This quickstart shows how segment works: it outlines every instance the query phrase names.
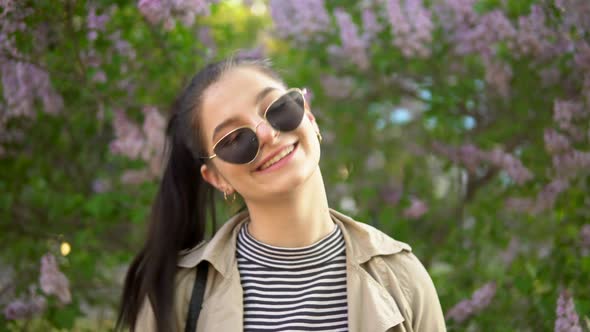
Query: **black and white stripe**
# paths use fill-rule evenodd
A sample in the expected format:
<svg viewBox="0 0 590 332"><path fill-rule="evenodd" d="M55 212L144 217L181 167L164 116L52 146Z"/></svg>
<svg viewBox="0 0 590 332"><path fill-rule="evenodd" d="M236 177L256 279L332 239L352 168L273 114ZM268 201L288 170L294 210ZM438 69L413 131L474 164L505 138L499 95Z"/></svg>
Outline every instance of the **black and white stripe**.
<svg viewBox="0 0 590 332"><path fill-rule="evenodd" d="M244 331L348 331L345 242L342 233L336 225L330 234L312 245L300 248L282 248L268 245L254 239L247 231L247 224L243 225L238 235L237 244L237 257L242 287L244 292Z"/></svg>

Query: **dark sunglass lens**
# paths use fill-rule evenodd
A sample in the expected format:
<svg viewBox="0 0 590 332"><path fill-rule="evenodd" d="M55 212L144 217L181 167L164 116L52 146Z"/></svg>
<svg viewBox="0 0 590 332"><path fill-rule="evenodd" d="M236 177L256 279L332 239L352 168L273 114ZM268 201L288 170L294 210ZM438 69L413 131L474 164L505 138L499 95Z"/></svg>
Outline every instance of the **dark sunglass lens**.
<svg viewBox="0 0 590 332"><path fill-rule="evenodd" d="M276 129L283 131L290 131L296 129L300 124L304 114L304 100L302 94L298 91L289 91L274 102L269 108L266 113L266 117L269 123Z"/></svg>
<svg viewBox="0 0 590 332"><path fill-rule="evenodd" d="M216 146L214 150L218 157L228 162L238 164L242 164L250 162L256 157L258 150L258 141L255 132L248 128L241 128L224 137Z"/></svg>

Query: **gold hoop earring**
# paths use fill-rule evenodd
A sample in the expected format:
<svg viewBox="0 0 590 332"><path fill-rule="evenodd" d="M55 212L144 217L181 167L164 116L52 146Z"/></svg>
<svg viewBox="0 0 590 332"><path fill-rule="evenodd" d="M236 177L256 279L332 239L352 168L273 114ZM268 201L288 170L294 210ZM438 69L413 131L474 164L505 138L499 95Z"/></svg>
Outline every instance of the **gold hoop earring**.
<svg viewBox="0 0 590 332"><path fill-rule="evenodd" d="M234 202L236 200L236 196L235 191L232 196L231 202L230 200L229 202L230 204ZM224 196L224 200L227 202L228 201L227 196L227 195L226 191L223 192Z"/></svg>
<svg viewBox="0 0 590 332"><path fill-rule="evenodd" d="M319 130L316 132L319 142L321 143L323 139Z"/></svg>

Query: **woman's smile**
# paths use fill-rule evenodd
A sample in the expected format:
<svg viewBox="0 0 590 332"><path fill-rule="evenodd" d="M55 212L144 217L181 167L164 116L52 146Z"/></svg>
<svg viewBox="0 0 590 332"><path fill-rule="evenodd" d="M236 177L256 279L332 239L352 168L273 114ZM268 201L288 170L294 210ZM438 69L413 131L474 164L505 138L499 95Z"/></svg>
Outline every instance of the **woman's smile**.
<svg viewBox="0 0 590 332"><path fill-rule="evenodd" d="M298 142L287 146L265 160L261 166L256 169L256 173L266 173L271 172L280 168L287 164L292 158L298 147Z"/></svg>

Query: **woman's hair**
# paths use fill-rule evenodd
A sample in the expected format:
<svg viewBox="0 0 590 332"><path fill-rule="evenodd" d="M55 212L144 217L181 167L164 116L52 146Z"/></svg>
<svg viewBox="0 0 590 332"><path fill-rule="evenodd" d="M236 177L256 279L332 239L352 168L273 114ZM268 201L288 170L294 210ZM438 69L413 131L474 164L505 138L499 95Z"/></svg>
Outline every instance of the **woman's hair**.
<svg viewBox="0 0 590 332"><path fill-rule="evenodd" d="M229 59L208 65L195 75L173 104L166 129L165 154L167 161L151 211L149 228L145 244L132 262L126 275L116 327L117 331L128 325L133 330L144 301L149 298L156 319L157 331L170 331L174 328L173 311L174 285L179 251L193 247L204 239L207 216L211 215L212 231L215 232L215 211L214 188L201 177L200 168L204 161L200 157L208 154L204 151L203 138L199 124L203 95L206 89L221 78L223 73L235 67L251 67L278 81L283 82L271 68L269 61L238 58Z"/></svg>

